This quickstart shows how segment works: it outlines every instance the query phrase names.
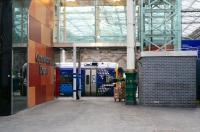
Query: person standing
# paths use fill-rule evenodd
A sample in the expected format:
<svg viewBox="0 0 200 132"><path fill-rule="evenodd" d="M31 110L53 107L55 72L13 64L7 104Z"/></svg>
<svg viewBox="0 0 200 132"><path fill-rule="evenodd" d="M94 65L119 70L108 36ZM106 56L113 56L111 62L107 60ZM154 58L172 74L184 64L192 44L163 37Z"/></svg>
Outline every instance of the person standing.
<svg viewBox="0 0 200 132"><path fill-rule="evenodd" d="M22 72L23 82L22 95L23 96L27 96L27 63L25 63L22 68Z"/></svg>

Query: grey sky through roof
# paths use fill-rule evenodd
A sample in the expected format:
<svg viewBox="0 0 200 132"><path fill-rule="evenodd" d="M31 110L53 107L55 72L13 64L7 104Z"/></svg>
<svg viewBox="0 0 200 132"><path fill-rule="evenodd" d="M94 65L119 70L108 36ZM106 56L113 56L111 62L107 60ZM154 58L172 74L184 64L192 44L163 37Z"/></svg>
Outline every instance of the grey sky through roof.
<svg viewBox="0 0 200 132"><path fill-rule="evenodd" d="M196 30L199 30L200 26L200 0L182 0L182 37L188 39L198 39L200 38L200 34L197 34Z"/></svg>
<svg viewBox="0 0 200 132"><path fill-rule="evenodd" d="M123 5L118 4L120 5L105 4L100 1L100 3L92 4L88 4L82 3L83 5L82 4L81 6L81 1L78 1L78 4L74 6L60 6L58 11L57 14L56 20L58 28L56 29L57 35L53 35L62 43L64 42L71 43L94 43L99 42L104 43L110 42L121 43L125 43L126 41L127 28L126 19L126 7Z"/></svg>

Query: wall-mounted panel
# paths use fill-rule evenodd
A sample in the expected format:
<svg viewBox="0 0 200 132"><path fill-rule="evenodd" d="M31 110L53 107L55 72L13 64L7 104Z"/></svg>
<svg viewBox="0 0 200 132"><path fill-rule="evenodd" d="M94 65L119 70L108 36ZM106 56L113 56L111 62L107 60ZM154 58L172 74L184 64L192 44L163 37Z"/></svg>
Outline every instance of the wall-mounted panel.
<svg viewBox="0 0 200 132"><path fill-rule="evenodd" d="M50 0L47 2L45 2L41 0L32 0L29 10L29 41L28 50L29 76L29 107L33 107L35 105L43 103L50 100L54 99L54 66L54 60L52 44L52 35L53 23L54 3L53 5L54 0Z"/></svg>

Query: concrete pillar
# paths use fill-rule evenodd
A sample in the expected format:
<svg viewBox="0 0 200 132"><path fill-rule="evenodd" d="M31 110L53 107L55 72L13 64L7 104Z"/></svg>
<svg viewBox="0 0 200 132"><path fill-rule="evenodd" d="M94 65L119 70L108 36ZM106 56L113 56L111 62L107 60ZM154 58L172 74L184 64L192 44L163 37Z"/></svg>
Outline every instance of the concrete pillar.
<svg viewBox="0 0 200 132"><path fill-rule="evenodd" d="M77 78L76 69L76 46L73 46L73 97L75 101L77 99L77 95L76 82Z"/></svg>
<svg viewBox="0 0 200 132"><path fill-rule="evenodd" d="M127 70L134 70L135 68L135 47L136 43L135 38L135 32L134 34L135 30L135 6L136 4L135 0L127 0Z"/></svg>

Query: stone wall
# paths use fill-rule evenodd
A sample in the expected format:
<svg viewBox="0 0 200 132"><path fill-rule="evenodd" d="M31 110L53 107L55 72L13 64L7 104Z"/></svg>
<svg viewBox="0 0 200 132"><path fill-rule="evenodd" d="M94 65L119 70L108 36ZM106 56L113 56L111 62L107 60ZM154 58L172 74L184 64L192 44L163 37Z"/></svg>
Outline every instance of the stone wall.
<svg viewBox="0 0 200 132"><path fill-rule="evenodd" d="M122 68L126 69L127 58L126 52L126 48L114 49L116 48L82 48L81 51L81 62L114 62L119 64L119 67L124 67ZM72 62L72 53L73 53L72 49L66 49L66 62ZM60 54L59 50L58 52L57 50L55 53L55 62L59 62Z"/></svg>

